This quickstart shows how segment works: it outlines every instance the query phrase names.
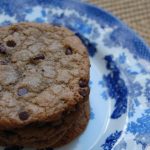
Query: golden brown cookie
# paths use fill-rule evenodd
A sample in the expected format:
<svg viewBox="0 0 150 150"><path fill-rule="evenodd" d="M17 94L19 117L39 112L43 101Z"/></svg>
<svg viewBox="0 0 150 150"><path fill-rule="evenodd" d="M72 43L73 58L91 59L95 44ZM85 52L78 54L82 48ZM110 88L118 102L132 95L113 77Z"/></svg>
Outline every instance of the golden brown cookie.
<svg viewBox="0 0 150 150"><path fill-rule="evenodd" d="M82 133L86 127L89 120L90 109L89 102L86 102L84 105L84 111L81 113L80 113L79 117L73 124L71 128L69 128L65 135L56 143L53 145L51 146L54 147L59 147L64 145L70 142Z"/></svg>
<svg viewBox="0 0 150 150"><path fill-rule="evenodd" d="M87 101L77 106L77 109L66 116L66 120L63 121L63 123L57 126L45 126L38 128L36 126L34 127L29 127L25 129L20 129L13 131L12 130L12 134L6 135L1 132L0 135L0 144L2 145L13 146L15 145L29 147L41 148L50 147L58 147L58 146L66 144L72 140L82 132L86 126L88 122L89 116L89 102Z"/></svg>
<svg viewBox="0 0 150 150"><path fill-rule="evenodd" d="M47 24L25 23L21 23L6 27L0 27L0 103L0 145L14 146L18 145L19 146L39 148L52 147L57 147L65 144L71 141L85 129L89 118L89 85L88 87L89 79L89 61L86 48L75 34L63 27L54 26Z"/></svg>

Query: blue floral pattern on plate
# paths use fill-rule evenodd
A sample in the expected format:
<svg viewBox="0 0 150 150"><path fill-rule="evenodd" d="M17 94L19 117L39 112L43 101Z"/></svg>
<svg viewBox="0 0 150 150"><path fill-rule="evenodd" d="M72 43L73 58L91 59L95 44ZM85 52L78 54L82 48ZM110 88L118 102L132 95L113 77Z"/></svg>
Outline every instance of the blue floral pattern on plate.
<svg viewBox="0 0 150 150"><path fill-rule="evenodd" d="M89 123L84 133L69 144L63 147L54 149L58 150L112 150L110 149L119 150L146 150L150 149L150 75L149 77L150 69L150 48L145 44L141 38L140 38L124 24L110 14L101 9L82 3L69 0L0 0L0 25L4 26L19 22L32 22L45 23L43 22L51 23L55 25L65 26L72 30L82 41L88 49L91 65L91 78L90 83L91 91L90 98L91 110Z"/></svg>

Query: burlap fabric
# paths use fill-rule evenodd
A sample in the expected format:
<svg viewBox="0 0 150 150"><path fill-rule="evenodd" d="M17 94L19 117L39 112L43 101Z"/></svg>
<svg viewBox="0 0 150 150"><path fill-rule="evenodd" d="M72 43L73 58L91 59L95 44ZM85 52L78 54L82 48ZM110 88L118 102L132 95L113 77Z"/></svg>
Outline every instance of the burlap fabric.
<svg viewBox="0 0 150 150"><path fill-rule="evenodd" d="M109 11L116 16L122 20L142 36L149 45L150 45L150 0L84 0L86 1L98 6L99 6Z"/></svg>

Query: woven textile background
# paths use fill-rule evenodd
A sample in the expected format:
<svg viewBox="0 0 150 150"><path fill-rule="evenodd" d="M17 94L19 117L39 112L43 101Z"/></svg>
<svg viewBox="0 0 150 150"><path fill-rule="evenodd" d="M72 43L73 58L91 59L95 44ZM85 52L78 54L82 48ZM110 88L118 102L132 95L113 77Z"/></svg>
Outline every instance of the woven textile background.
<svg viewBox="0 0 150 150"><path fill-rule="evenodd" d="M111 12L119 18L123 20L129 26L139 33L145 40L150 46L150 0L85 0L91 3L101 7Z"/></svg>

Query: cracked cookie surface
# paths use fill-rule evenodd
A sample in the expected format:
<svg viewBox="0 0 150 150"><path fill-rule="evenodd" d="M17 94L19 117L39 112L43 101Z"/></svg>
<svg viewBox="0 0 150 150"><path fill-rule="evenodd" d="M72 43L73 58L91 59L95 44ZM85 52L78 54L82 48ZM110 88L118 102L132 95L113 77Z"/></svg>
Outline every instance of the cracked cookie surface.
<svg viewBox="0 0 150 150"><path fill-rule="evenodd" d="M26 23L21 23L6 27L0 27L0 97L0 130L21 127L28 124L36 122L52 122L59 119L65 111L73 108L78 103L83 101L89 94L89 89L88 85L89 79L89 61L87 51L86 49L79 39L70 31L63 27L59 27L46 24Z"/></svg>

